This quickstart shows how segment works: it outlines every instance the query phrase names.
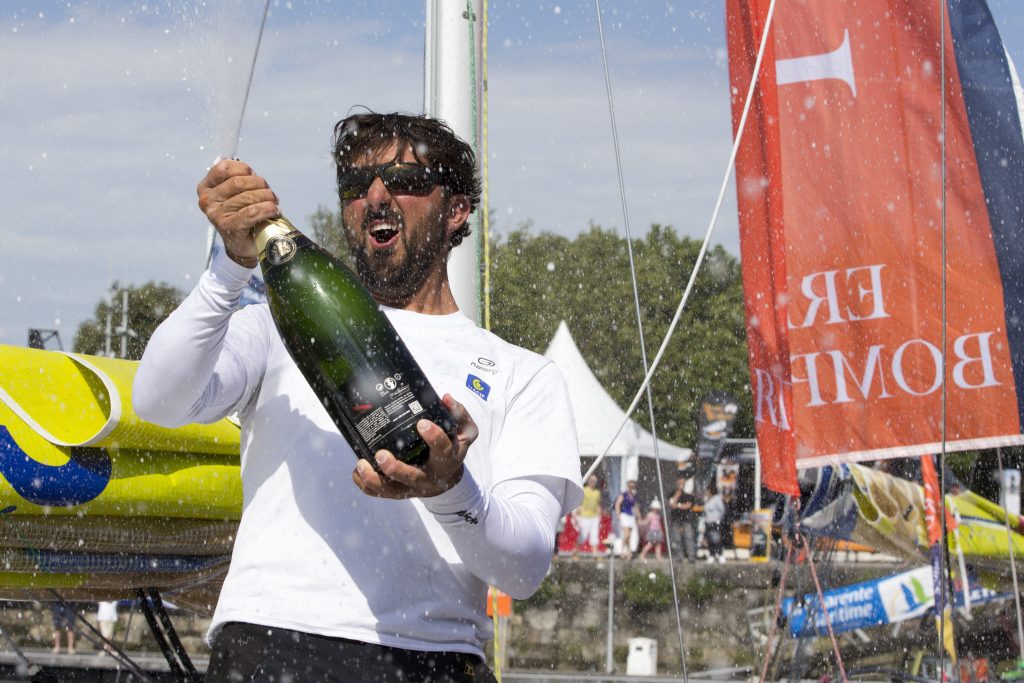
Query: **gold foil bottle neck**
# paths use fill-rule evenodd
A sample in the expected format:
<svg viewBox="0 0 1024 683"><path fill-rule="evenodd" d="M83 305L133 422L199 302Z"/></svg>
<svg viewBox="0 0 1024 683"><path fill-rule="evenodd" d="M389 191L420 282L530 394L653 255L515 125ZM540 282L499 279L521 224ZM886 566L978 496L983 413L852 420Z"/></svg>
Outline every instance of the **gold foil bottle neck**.
<svg viewBox="0 0 1024 683"><path fill-rule="evenodd" d="M259 223L254 229L255 239L258 257L262 261L265 257L267 244L273 237L286 236L299 231L284 217L280 217Z"/></svg>

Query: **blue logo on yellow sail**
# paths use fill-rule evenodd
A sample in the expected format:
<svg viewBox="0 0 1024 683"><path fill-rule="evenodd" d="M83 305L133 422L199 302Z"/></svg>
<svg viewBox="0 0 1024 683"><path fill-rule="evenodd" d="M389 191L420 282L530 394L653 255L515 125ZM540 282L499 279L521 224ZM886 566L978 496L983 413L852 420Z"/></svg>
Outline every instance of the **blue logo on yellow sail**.
<svg viewBox="0 0 1024 683"><path fill-rule="evenodd" d="M110 480L112 469L111 458L104 449L72 447L69 461L61 466L46 465L31 458L15 441L6 427L0 424L0 472L16 492L26 500L37 505L61 507L79 505L94 499L105 489Z"/></svg>
<svg viewBox="0 0 1024 683"><path fill-rule="evenodd" d="M468 374L466 382L466 386L472 391L486 401L490 391L490 386L485 382L474 375Z"/></svg>

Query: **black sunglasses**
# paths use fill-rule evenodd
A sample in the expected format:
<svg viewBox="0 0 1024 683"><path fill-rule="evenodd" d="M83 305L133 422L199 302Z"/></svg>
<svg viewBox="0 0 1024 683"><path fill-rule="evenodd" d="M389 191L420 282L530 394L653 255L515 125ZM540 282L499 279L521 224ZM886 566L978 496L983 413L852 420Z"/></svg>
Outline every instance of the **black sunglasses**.
<svg viewBox="0 0 1024 683"><path fill-rule="evenodd" d="M395 161L384 164L350 168L338 176L339 193L342 200L354 200L365 196L376 177L380 177L388 192L402 194L426 195L436 186L444 183L444 174L437 170L421 164Z"/></svg>

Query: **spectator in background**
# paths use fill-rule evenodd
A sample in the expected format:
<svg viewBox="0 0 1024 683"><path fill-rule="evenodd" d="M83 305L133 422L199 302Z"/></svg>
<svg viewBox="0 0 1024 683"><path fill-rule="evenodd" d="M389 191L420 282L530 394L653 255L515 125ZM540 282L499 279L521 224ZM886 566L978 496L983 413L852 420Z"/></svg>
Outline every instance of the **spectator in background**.
<svg viewBox="0 0 1024 683"><path fill-rule="evenodd" d="M112 641L118 617L117 612L117 605L116 601L106 601L98 603L97 614L97 619L101 635L105 641ZM108 642L104 642L103 650L98 654L103 655L112 650Z"/></svg>
<svg viewBox="0 0 1024 683"><path fill-rule="evenodd" d="M678 540L676 546L677 551L681 551L686 560L693 562L697 560L697 533L698 513L694 510L696 499L694 491L693 469L686 464L678 469L677 486L669 501L669 511L671 526Z"/></svg>
<svg viewBox="0 0 1024 683"><path fill-rule="evenodd" d="M723 499L716 491L713 485L709 485L706 491L703 513L704 517L704 529L708 552L707 562L712 563L716 562L723 563L725 559L722 555L722 524L725 514L725 505Z"/></svg>
<svg viewBox="0 0 1024 683"><path fill-rule="evenodd" d="M734 526L737 520L737 499L735 485L721 491L721 496L725 507L725 511L721 525L721 529L722 545L723 549L734 549L735 545L733 535Z"/></svg>
<svg viewBox="0 0 1024 683"><path fill-rule="evenodd" d="M583 489L583 501L574 514L578 534L574 549L574 554L588 543L592 553L601 551L599 534L602 511L601 498L601 493L596 475L590 475Z"/></svg>
<svg viewBox="0 0 1024 683"><path fill-rule="evenodd" d="M639 557L642 561L646 561L646 557L649 551L653 549L657 560L662 560L662 544L665 539L663 519L661 515L662 507L658 499L654 499L651 504L647 514L644 516L642 524L646 530L645 543Z"/></svg>
<svg viewBox="0 0 1024 683"><path fill-rule="evenodd" d="M637 524L634 510L637 504L636 491L638 483L634 480L628 480L627 489L619 494L615 503L615 511L618 518L622 536L621 558L630 560L639 540L637 532Z"/></svg>
<svg viewBox="0 0 1024 683"><path fill-rule="evenodd" d="M55 602L51 606L54 645L52 649L52 653L58 653L61 648L61 634L65 634L66 652L72 655L75 651L76 617L74 607L65 602Z"/></svg>

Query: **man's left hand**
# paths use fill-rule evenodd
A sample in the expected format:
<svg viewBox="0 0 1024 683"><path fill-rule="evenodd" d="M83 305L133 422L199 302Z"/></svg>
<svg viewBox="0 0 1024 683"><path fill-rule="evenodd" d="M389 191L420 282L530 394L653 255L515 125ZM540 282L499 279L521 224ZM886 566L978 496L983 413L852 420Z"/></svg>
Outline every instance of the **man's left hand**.
<svg viewBox="0 0 1024 683"><path fill-rule="evenodd" d="M456 436L452 439L437 425L427 420L419 420L416 429L429 447L429 457L423 465L415 466L400 461L389 451L381 450L374 454L379 472L367 461L359 459L352 476L354 482L366 495L395 499L436 496L450 489L460 481L463 473L463 463L469 447L478 436L478 428L466 409L450 395L446 394L441 400L456 422L457 428Z"/></svg>

